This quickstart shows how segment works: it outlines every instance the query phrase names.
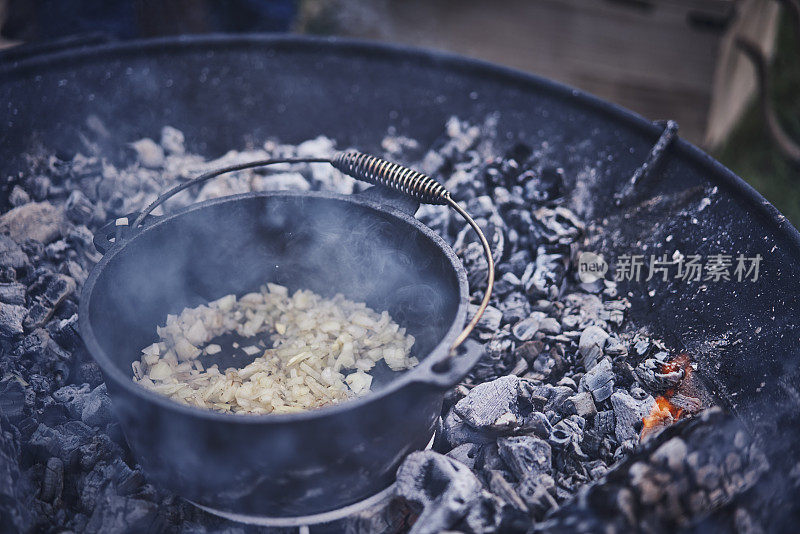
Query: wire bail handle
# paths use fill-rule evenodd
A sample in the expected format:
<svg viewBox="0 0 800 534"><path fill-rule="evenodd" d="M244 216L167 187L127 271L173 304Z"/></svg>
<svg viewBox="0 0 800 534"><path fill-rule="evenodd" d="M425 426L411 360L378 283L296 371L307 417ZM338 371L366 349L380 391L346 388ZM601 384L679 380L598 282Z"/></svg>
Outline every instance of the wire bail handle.
<svg viewBox="0 0 800 534"><path fill-rule="evenodd" d="M328 163L341 172L358 180L375 185L382 185L396 190L426 204L447 205L459 214L477 234L486 257L488 266L486 288L478 309L451 346L449 356L453 356L457 348L464 342L480 320L490 301L494 283L495 269L491 248L483 232L471 216L454 200L444 186L430 176L399 164L356 151L337 152L332 158L281 158L257 160L230 166L208 172L172 188L162 194L139 214L130 226L131 231L135 230L154 209L176 194L188 188L224 174L241 170L283 163Z"/></svg>

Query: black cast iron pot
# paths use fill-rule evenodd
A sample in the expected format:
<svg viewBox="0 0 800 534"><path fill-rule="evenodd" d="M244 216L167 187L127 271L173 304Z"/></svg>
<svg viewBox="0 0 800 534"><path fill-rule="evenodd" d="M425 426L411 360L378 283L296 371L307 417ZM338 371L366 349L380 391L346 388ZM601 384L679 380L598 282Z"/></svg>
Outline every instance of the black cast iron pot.
<svg viewBox="0 0 800 534"><path fill-rule="evenodd" d="M149 223L114 244L94 268L83 289L80 310L82 339L102 370L118 416L132 450L152 481L200 505L223 512L277 518L318 514L351 504L388 488L401 461L408 453L425 447L431 440L445 390L454 385L481 356L480 347L469 343L446 371L433 364L444 359L464 323L468 293L465 271L449 245L412 216L418 204L398 198L382 187L389 200L381 205L378 187L356 196L300 192L253 193L203 202ZM140 357L140 349L153 341L156 327L170 314L231 294L243 295L268 282L286 285L290 290L309 289L328 297L339 293L381 311L386 310L417 339L411 353L422 361L412 370L396 374L383 364L374 368L373 394L339 405L297 414L247 416L221 413L180 405L131 382L131 363Z"/></svg>

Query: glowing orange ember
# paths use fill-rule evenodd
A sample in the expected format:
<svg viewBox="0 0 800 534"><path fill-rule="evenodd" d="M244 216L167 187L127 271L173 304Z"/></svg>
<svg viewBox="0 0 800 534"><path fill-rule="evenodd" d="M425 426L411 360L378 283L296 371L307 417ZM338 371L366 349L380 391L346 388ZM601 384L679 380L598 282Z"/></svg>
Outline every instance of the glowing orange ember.
<svg viewBox="0 0 800 534"><path fill-rule="evenodd" d="M670 399L675 393L675 389L670 389L662 396L657 397L649 415L643 418L643 427L640 435L640 439L644 439L648 434L660 428L667 426L671 424L680 418L684 411L671 403ZM683 380L689 377L692 371L690 364L690 360L688 354L682 353L661 366L661 373L665 374L684 370L684 375Z"/></svg>
<svg viewBox="0 0 800 534"><path fill-rule="evenodd" d="M665 374L678 371L683 369L685 374L684 379L690 375L692 368L690 365L690 359L687 353L681 353L671 360L661 365L661 372Z"/></svg>

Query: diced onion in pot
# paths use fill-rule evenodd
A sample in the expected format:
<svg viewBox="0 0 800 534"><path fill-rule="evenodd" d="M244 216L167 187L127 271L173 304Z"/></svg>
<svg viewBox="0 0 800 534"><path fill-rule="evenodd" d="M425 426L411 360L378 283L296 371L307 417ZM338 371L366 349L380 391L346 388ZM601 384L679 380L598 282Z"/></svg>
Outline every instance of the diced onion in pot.
<svg viewBox="0 0 800 534"><path fill-rule="evenodd" d="M363 304L347 300L341 294L328 299L305 289L290 294L286 287L270 283L259 291L242 296L228 295L202 306L186 309L179 315L167 315L166 324L157 328L159 341L143 349L141 359L132 364L133 380L145 387L183 403L209 409L238 414L291 413L341 402L370 393L372 379L369 372L382 358L394 372L409 369L419 362L409 354L415 340L384 311L379 313ZM262 354L241 369L228 368L223 371L215 364L204 366L197 358L202 354L213 356L223 351L221 346L210 341L219 336L235 332L245 338L268 333L272 342L272 349L257 341L241 349L250 356Z"/></svg>

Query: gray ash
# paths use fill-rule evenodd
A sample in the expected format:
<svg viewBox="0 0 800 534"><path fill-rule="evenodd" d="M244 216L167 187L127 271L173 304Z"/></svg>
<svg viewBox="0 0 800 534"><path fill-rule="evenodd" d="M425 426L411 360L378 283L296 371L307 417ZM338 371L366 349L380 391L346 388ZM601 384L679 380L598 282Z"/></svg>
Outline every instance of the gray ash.
<svg viewBox="0 0 800 534"><path fill-rule="evenodd" d="M755 484L766 462L740 430L731 448L704 455L699 452L716 437L720 415L678 424L641 442L642 418L650 414L657 396L680 386L686 379L680 372L664 372L663 364L675 352L635 327L626 316L629 304L610 280L582 284L574 275L574 258L589 231L569 208L564 172L544 148L519 145L503 150L490 120L479 127L451 119L440 139L427 151L411 140L391 135L384 140L385 158L397 159L443 179L456 200L463 202L491 240L497 264L497 283L492 302L473 336L485 345L487 354L464 381L447 395L433 450L412 454L398 471L398 499L345 521L340 527L351 532L394 531L434 532L442 530L484 532L611 528L663 530L692 524L729 505ZM66 530L85 532L144 531L236 532L250 530L211 516L149 484L130 453L115 418L98 367L91 361L77 333L77 295L98 256L91 235L108 220L138 210L166 187L206 170L268 156L323 155L333 150L333 143L323 137L293 147L268 141L263 147L230 153L212 162L185 152L182 132L166 127L159 143L145 139L131 144L132 165L118 169L97 156L32 156L29 173L13 178L0 224L0 433L0 527L3 531ZM260 189L332 190L348 194L363 187L322 164L304 168L241 172L209 182L197 192L184 192L169 203L167 211L197 200ZM487 266L472 232L446 207L422 206L417 216L452 244L467 268L474 304L481 298ZM709 402L691 388L682 393L684 415L701 411ZM758 516L741 506L730 515L757 527ZM727 461L721 472L708 466ZM688 503L677 493L687 489Z"/></svg>

